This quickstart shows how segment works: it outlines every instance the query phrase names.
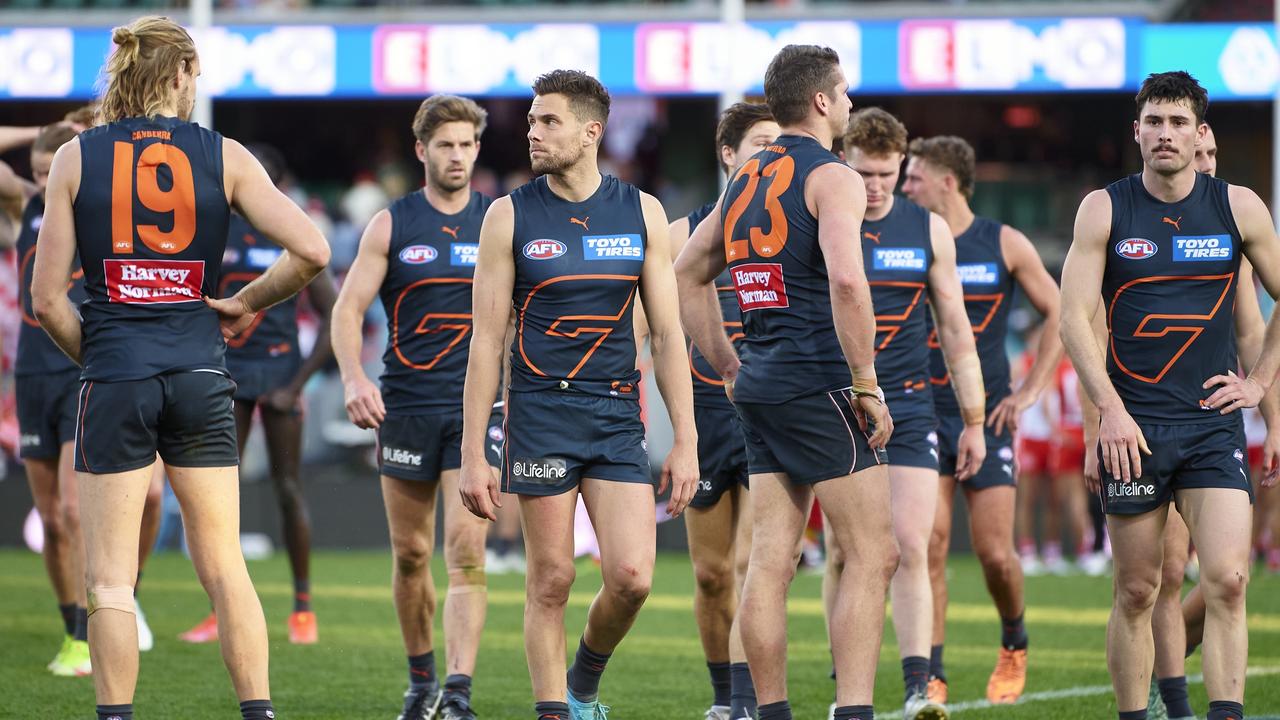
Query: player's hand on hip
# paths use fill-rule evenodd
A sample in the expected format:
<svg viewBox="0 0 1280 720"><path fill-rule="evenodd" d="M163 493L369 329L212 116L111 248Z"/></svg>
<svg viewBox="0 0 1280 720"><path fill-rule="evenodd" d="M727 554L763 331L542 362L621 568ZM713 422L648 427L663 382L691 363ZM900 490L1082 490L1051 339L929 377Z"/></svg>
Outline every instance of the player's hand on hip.
<svg viewBox="0 0 1280 720"><path fill-rule="evenodd" d="M1123 407L1112 410L1102 412L1099 433L1104 467L1114 477L1126 483L1141 477L1141 454L1152 455L1140 427Z"/></svg>
<svg viewBox="0 0 1280 720"><path fill-rule="evenodd" d="M699 478L699 467L696 452L696 444L686 441L675 444L664 462L660 477L658 492L660 495L670 485L671 493L667 506L667 514L671 517L677 517L683 512L694 496Z"/></svg>
<svg viewBox="0 0 1280 720"><path fill-rule="evenodd" d="M496 522L495 507L501 507L497 480L494 470L486 462L474 461L464 461L460 470L459 490L463 504L472 513L481 518Z"/></svg>
<svg viewBox="0 0 1280 720"><path fill-rule="evenodd" d="M1266 488L1276 487L1280 482L1280 427L1274 430L1268 429L1263 448L1263 477L1260 484Z"/></svg>
<svg viewBox="0 0 1280 720"><path fill-rule="evenodd" d="M1250 377L1242 378L1229 369L1227 374L1214 376L1205 382L1202 387L1206 390L1214 386L1221 386L1204 401L1206 406L1217 410L1224 415L1241 408L1256 407L1262 399L1266 391L1258 382Z"/></svg>
<svg viewBox="0 0 1280 720"><path fill-rule="evenodd" d="M1083 478L1088 492L1096 494L1101 491L1100 466L1098 454L1099 443L1096 439L1091 442L1085 441L1085 454L1083 460Z"/></svg>
<svg viewBox="0 0 1280 720"><path fill-rule="evenodd" d="M213 309L218 314L222 333L224 339L231 339L252 325L256 317L238 296L219 299L206 296L202 298L207 306Z"/></svg>
<svg viewBox="0 0 1280 720"><path fill-rule="evenodd" d="M996 435L1003 434L1006 425L1010 433L1015 433L1021 414L1034 404L1035 398L1031 393L1020 390L1010 394L999 403L987 419L986 425L992 428Z"/></svg>
<svg viewBox="0 0 1280 720"><path fill-rule="evenodd" d="M956 478L958 482L963 482L975 475L985 460L986 454L985 433L982 425L966 425L962 431L957 443Z"/></svg>
<svg viewBox="0 0 1280 720"><path fill-rule="evenodd" d="M889 441L893 431L893 422L888 408L882 398L867 394L855 395L854 411L860 428L865 434L870 428L874 430L868 438L869 446L874 449L884 449Z"/></svg>
<svg viewBox="0 0 1280 720"><path fill-rule="evenodd" d="M362 377L348 381L344 385L344 401L349 418L354 425L365 429L377 429L385 418L386 412L379 389L367 378Z"/></svg>

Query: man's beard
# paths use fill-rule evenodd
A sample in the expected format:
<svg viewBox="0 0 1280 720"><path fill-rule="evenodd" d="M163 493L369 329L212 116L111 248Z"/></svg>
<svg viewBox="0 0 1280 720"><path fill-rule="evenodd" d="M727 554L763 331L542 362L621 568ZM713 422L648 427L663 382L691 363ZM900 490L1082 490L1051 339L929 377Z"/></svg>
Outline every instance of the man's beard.
<svg viewBox="0 0 1280 720"><path fill-rule="evenodd" d="M544 150L544 154L540 157L531 157L531 170L536 174L556 174L575 164L582 156L584 151L580 150L576 155L571 157L567 154L559 154Z"/></svg>

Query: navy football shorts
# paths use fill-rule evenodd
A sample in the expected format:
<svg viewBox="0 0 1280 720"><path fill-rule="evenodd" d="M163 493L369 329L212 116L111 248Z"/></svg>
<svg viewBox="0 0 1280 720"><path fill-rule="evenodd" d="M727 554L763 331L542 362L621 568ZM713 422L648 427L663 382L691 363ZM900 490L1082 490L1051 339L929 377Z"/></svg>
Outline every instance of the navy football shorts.
<svg viewBox="0 0 1280 720"><path fill-rule="evenodd" d="M1128 515L1141 514L1158 508L1171 500L1175 490L1193 488L1217 488L1238 489L1248 493L1252 503L1253 493L1248 471L1247 444L1239 413L1226 417L1231 421L1174 425L1151 424L1139 421L1139 426L1153 454L1149 456L1141 455L1142 477L1125 484L1107 472L1105 466L1100 464L1101 482L1100 492L1104 510L1107 514ZM1094 449L1101 459L1101 447Z"/></svg>
<svg viewBox="0 0 1280 720"><path fill-rule="evenodd" d="M229 377L214 371L185 371L163 374L144 379L118 382L84 381L79 393L75 456L76 470L96 474L118 473L145 467L154 462L157 452L167 465L179 467L226 467L239 465L232 397L237 386Z"/></svg>
<svg viewBox="0 0 1280 720"><path fill-rule="evenodd" d="M80 387L80 369L72 369L46 375L23 375L15 378L16 409L20 434L20 457L24 459L55 459L59 457L62 444L74 441L76 425L77 403Z"/></svg>
<svg viewBox="0 0 1280 720"><path fill-rule="evenodd" d="M708 508L717 505L724 493L739 484L746 489L749 485L746 452L740 419L733 407L711 407L695 406L694 415L698 437L697 450L700 474L696 492L689 505L695 508Z"/></svg>
<svg viewBox="0 0 1280 720"><path fill-rule="evenodd" d="M378 455L381 475L406 480L435 482L442 471L458 469L461 464L461 446L463 427L463 413L456 409L445 412L413 415L386 415L378 430Z"/></svg>
<svg viewBox="0 0 1280 720"><path fill-rule="evenodd" d="M585 478L634 483L652 484L643 424L640 417L640 405L636 400L602 396L575 391L546 390L531 392L509 392L507 400L506 432L502 471L502 491L511 493L540 496L561 494L574 488Z"/></svg>
<svg viewBox="0 0 1280 720"><path fill-rule="evenodd" d="M869 434L860 430L854 412L854 399L850 388L798 397L781 404L736 403L743 425L750 474L786 473L793 484L809 484L853 474L887 461L885 451L873 451L868 444Z"/></svg>

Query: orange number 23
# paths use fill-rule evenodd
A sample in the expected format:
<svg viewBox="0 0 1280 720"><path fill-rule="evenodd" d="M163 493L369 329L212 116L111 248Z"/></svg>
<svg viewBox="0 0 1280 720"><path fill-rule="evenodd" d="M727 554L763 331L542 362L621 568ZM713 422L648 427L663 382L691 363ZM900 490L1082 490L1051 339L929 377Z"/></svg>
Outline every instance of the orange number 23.
<svg viewBox="0 0 1280 720"><path fill-rule="evenodd" d="M136 196L143 206L157 213L172 213L172 228L166 231L155 225L136 225L137 235L150 250L164 254L176 254L186 249L194 239L196 227L195 193L192 169L189 158L181 149L172 145L157 142L146 147L136 159ZM115 254L132 254L135 227L133 217L135 146L128 142L115 142L114 149L112 192L112 249ZM167 189L161 189L157 172L160 165L168 166L173 184Z"/></svg>
<svg viewBox="0 0 1280 720"><path fill-rule="evenodd" d="M746 175L746 185L741 194L734 200L725 216L724 234L726 261L732 261L746 256L748 241L757 256L772 257L781 252L787 241L788 225L785 213L779 198L791 185L794 174L794 159L788 155L783 155L761 168L760 160L753 158L745 163L734 178L734 183ZM749 230L749 238L735 238L737 224L752 202L763 177L769 180L765 196L765 209L769 217L770 229L766 233L759 227L752 226Z"/></svg>

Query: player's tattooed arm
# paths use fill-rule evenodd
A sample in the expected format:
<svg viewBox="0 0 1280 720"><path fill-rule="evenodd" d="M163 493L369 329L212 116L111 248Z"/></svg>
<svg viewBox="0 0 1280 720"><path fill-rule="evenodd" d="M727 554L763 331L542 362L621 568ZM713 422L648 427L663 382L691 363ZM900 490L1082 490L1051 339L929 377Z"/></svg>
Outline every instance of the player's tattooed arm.
<svg viewBox="0 0 1280 720"><path fill-rule="evenodd" d="M1230 185L1228 192L1233 216L1242 237L1242 249L1267 291L1274 297L1280 294L1280 239L1277 238L1270 213L1259 197L1251 190L1242 186ZM1205 402L1223 414L1245 407L1256 407L1271 388L1280 369L1280 329L1273 314L1264 334L1261 350L1247 377L1241 378L1229 369L1226 373L1207 379L1203 386L1206 390L1218 386Z"/></svg>
<svg viewBox="0 0 1280 720"><path fill-rule="evenodd" d="M1246 375L1251 371L1261 351L1265 328L1265 323L1259 305L1252 267L1247 259L1242 259L1237 286L1236 304L1234 313L1238 354L1241 366ZM1263 448L1264 485L1271 486L1280 478L1280 389L1273 385L1263 398L1258 407L1268 430Z"/></svg>
<svg viewBox="0 0 1280 720"><path fill-rule="evenodd" d="M679 310L684 330L703 355L724 380L726 392L731 398L740 363L736 352L723 329L723 317L714 285L715 278L726 268L723 237L723 229L719 220L721 216L721 202L717 202L714 209L692 232L676 256L675 269L679 300Z"/></svg>
<svg viewBox="0 0 1280 720"><path fill-rule="evenodd" d="M285 251L262 275L246 285L230 298L220 299L206 298L206 303L221 315L224 337L231 338L253 323L255 314L291 297L300 291L329 264L330 254L328 242L304 211L274 185L258 160L237 141L223 138L224 182L228 202L239 211L252 226Z"/></svg>
<svg viewBox="0 0 1280 720"><path fill-rule="evenodd" d="M692 385L688 357L677 304L678 288L674 271L665 215L660 203L649 194L642 194L641 200L647 235L646 254L642 269L639 288L648 319L650 344L657 383L674 430L674 444L662 468L659 492L663 492L669 483L673 489L666 510L672 516L680 515L693 497L699 473L696 451L697 435L693 417Z"/></svg>
<svg viewBox="0 0 1280 720"><path fill-rule="evenodd" d="M1005 425L1015 430L1020 415L1032 405L1051 381L1062 356L1063 349L1059 331L1060 319L1060 303L1057 285L1047 271L1036 249L1023 233L1008 226L1003 226L1000 238L1002 250L1012 276L1026 294L1030 302L1044 318L1043 329L1033 365L1017 389L999 404L987 422L999 433Z"/></svg>
<svg viewBox="0 0 1280 720"><path fill-rule="evenodd" d="M77 364L81 364L81 320L68 295L69 282L76 253L75 223L73 205L80 184L81 152L77 138L66 143L55 153L45 193L45 213L38 237L32 284L32 305L37 319L57 346Z"/></svg>
<svg viewBox="0 0 1280 720"><path fill-rule="evenodd" d="M1061 292L1061 339L1083 385L1100 413L1098 436L1102 451L1104 468L1126 483L1141 476L1141 453L1152 454L1140 429L1128 413L1106 372L1103 348L1095 334L1093 322L1098 308L1111 221L1111 202L1105 190L1092 191L1082 202L1076 217L1073 240L1064 265Z"/></svg>
<svg viewBox="0 0 1280 720"><path fill-rule="evenodd" d="M487 461L484 448L488 422L503 370L504 339L507 335L516 270L511 248L514 234L514 206L509 196L497 199L487 211L481 230L472 293L472 331L463 400L464 419L459 490L464 506L476 516L496 521L495 507L501 507L497 478Z"/></svg>
<svg viewBox="0 0 1280 720"><path fill-rule="evenodd" d="M984 425L986 393L974 336L965 308L962 288L957 275L954 238L946 222L940 215L930 213L930 227L933 262L929 269L928 282L929 303L937 328L938 339L958 401L965 426L957 444L956 479L962 482L970 477L981 467L986 455Z"/></svg>
<svg viewBox="0 0 1280 720"><path fill-rule="evenodd" d="M859 174L843 163L830 163L817 168L806 177L804 192L807 206L818 222L818 239L827 269L833 320L836 334L851 372L854 392L858 401L860 425L875 425L868 443L874 448L884 448L889 440L894 426L886 405L875 395L879 393L874 363L875 347L875 321L870 289L865 273L860 228L865 215L866 197L864 181Z"/></svg>

